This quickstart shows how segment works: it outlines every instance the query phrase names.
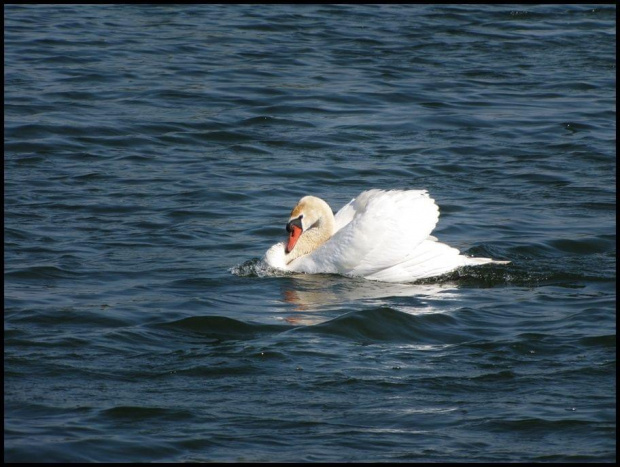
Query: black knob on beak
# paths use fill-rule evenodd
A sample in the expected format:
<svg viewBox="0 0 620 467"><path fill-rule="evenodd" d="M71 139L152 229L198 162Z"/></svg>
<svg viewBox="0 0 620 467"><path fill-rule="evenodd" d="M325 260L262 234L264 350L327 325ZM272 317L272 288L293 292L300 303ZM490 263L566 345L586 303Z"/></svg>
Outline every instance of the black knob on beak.
<svg viewBox="0 0 620 467"><path fill-rule="evenodd" d="M302 230L303 230L301 222L302 217L303 219L303 214L297 218L290 221L286 226L286 231L289 233L293 232L292 231L292 227L295 226Z"/></svg>

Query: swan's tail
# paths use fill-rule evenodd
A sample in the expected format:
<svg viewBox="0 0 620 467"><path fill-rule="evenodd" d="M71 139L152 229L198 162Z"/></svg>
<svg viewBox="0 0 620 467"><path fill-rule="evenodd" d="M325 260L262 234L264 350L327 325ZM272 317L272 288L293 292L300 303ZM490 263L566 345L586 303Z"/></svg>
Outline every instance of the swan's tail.
<svg viewBox="0 0 620 467"><path fill-rule="evenodd" d="M430 239L422 242L406 260L398 264L375 272L364 277L368 279L390 282L409 282L430 277L438 276L452 271L461 266L489 264L507 264L511 261L501 261L488 258L467 257L460 254L458 250L434 239Z"/></svg>

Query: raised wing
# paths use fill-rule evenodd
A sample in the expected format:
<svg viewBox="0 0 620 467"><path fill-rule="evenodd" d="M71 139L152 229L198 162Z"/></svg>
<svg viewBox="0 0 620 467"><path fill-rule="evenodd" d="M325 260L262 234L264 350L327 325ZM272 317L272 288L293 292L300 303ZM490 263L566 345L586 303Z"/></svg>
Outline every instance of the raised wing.
<svg viewBox="0 0 620 467"><path fill-rule="evenodd" d="M438 220L439 212L437 205L425 190L394 191L370 190L361 194L340 210L336 216L337 227L342 224L333 237L320 248L310 255L313 263L311 269L324 272L337 272L347 274L366 276L407 261L412 257L417 246L429 237Z"/></svg>

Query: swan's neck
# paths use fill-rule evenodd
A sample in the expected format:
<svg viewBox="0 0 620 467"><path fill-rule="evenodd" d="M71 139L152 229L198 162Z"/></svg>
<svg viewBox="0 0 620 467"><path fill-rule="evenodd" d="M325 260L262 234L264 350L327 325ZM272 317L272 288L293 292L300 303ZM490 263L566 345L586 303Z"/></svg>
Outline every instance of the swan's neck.
<svg viewBox="0 0 620 467"><path fill-rule="evenodd" d="M321 215L315 223L307 230L303 232L292 251L286 255L287 264L302 256L311 253L327 241L333 235L335 227L335 222L333 214L330 209Z"/></svg>

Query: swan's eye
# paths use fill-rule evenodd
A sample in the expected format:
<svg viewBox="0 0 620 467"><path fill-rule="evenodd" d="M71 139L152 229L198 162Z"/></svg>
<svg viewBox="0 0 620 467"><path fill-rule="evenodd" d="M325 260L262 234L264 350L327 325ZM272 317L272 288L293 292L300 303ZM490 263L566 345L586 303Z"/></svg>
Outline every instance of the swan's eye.
<svg viewBox="0 0 620 467"><path fill-rule="evenodd" d="M300 230L304 230L303 229L301 222L302 217L303 219L303 215L300 215L299 217L290 221L286 226L286 230L289 234L290 233L292 232L292 227L295 226L299 228Z"/></svg>

